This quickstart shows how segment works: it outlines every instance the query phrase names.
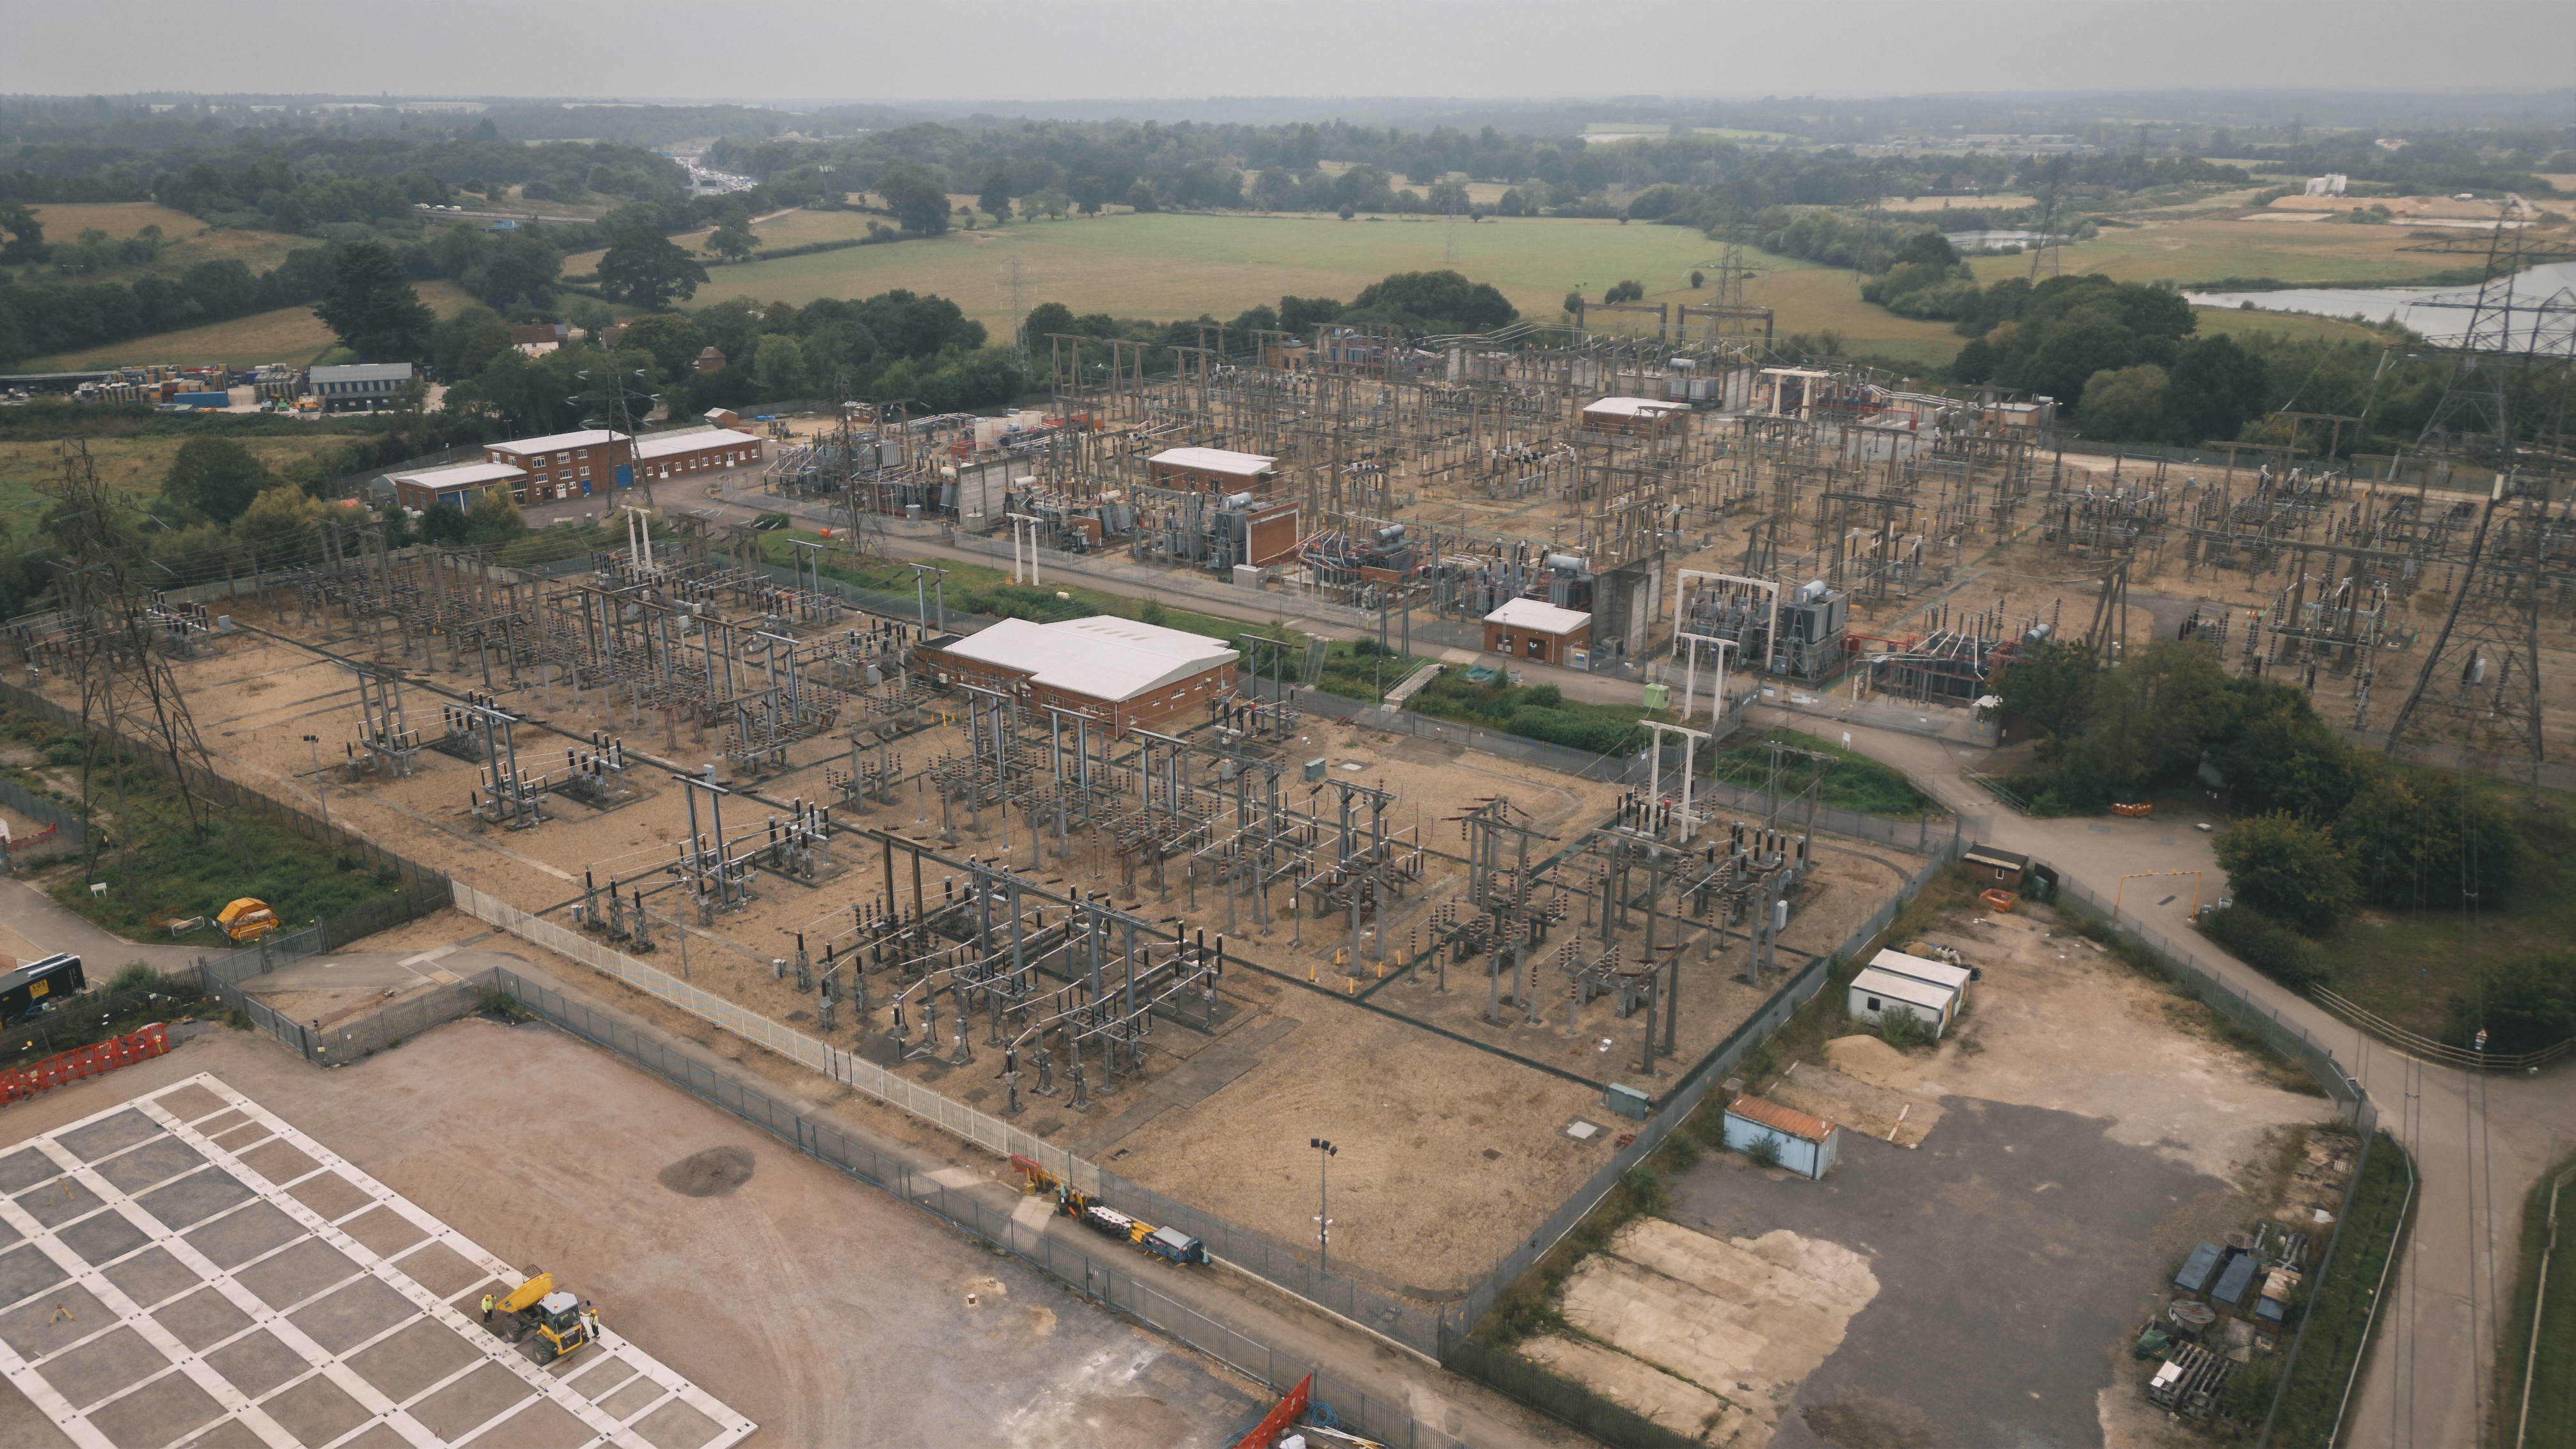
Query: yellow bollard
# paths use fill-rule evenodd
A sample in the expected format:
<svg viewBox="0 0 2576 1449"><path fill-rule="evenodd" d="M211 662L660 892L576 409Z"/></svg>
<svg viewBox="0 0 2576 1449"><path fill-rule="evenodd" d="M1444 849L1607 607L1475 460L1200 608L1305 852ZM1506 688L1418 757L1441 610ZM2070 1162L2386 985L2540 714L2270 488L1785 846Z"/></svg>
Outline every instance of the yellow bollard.
<svg viewBox="0 0 2576 1449"><path fill-rule="evenodd" d="M1346 981L1346 994L1355 998L1357 980L1356 976L1347 976Z"/></svg>

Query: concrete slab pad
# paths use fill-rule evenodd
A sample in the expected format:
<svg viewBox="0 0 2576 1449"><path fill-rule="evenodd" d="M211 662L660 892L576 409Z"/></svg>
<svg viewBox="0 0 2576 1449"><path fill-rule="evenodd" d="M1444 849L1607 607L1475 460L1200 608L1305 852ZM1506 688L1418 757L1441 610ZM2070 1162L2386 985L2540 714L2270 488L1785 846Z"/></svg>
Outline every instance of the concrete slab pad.
<svg viewBox="0 0 2576 1449"><path fill-rule="evenodd" d="M187 1439L180 1449L266 1449L266 1443L255 1430L238 1418L225 1420L193 1438Z"/></svg>
<svg viewBox="0 0 2576 1449"><path fill-rule="evenodd" d="M55 1238L93 1266L104 1266L151 1241L149 1236L121 1214L111 1211L92 1215L61 1230Z"/></svg>
<svg viewBox="0 0 2576 1449"><path fill-rule="evenodd" d="M104 1270L104 1276L131 1300L146 1308L200 1287L202 1279L166 1249L156 1245Z"/></svg>
<svg viewBox="0 0 2576 1449"><path fill-rule="evenodd" d="M273 1308L282 1309L298 1304L354 1277L359 1272L358 1265L320 1240L306 1238L236 1272L235 1280Z"/></svg>
<svg viewBox="0 0 2576 1449"><path fill-rule="evenodd" d="M15 1194L37 1183L60 1174L61 1168L36 1148L28 1147L0 1158L0 1192Z"/></svg>
<svg viewBox="0 0 2576 1449"><path fill-rule="evenodd" d="M469 1442L475 1445L507 1446L511 1449L575 1449L593 1442L595 1435L592 1429L559 1405L546 1400L533 1402Z"/></svg>
<svg viewBox="0 0 2576 1449"><path fill-rule="evenodd" d="M225 1173L206 1172L194 1174L145 1193L136 1199L137 1205L173 1231L183 1230L250 1200L251 1190ZM236 1223L230 1232L240 1232L244 1224Z"/></svg>
<svg viewBox="0 0 2576 1449"><path fill-rule="evenodd" d="M709 1444L720 1433L716 1423L688 1404L674 1400L635 1424L635 1431L658 1449L696 1449Z"/></svg>
<svg viewBox="0 0 2576 1449"><path fill-rule="evenodd" d="M373 1277L364 1277L290 1316L290 1322L326 1350L336 1355L353 1349L418 1313L415 1305L394 1288Z"/></svg>
<svg viewBox="0 0 2576 1449"><path fill-rule="evenodd" d="M219 1269L230 1270L266 1254L304 1234L302 1227L278 1207L266 1202L255 1202L184 1234L182 1239ZM151 1195L137 1202L149 1212L154 1208Z"/></svg>
<svg viewBox="0 0 2576 1449"><path fill-rule="evenodd" d="M301 1354L264 1329L247 1334L206 1355L207 1364L246 1395L257 1397L309 1371L311 1366Z"/></svg>
<svg viewBox="0 0 2576 1449"><path fill-rule="evenodd" d="M18 1194L0 1202L0 1226L29 1240L0 1252L0 1368L46 1423L83 1449L197 1440L207 1445L480 1443L546 1449L607 1441L622 1427L594 1398L636 1385L635 1408L656 1426L624 1440L665 1449L723 1449L757 1427L611 1333L591 1356L635 1360L602 1377L534 1366L447 1298L517 1281L511 1268L210 1076L199 1075L76 1122L8 1155ZM223 1121L238 1154L188 1124Z"/></svg>
<svg viewBox="0 0 2576 1449"><path fill-rule="evenodd" d="M80 1128L56 1134L56 1142L82 1160L99 1161L126 1148L164 1134L160 1125L139 1111L129 1109L116 1112Z"/></svg>
<svg viewBox="0 0 2576 1449"><path fill-rule="evenodd" d="M57 1352L102 1329L115 1317L87 1288L77 1283L65 1282L0 1316L0 1341L24 1358L35 1360Z"/></svg>
<svg viewBox="0 0 2576 1449"><path fill-rule="evenodd" d="M222 1098L201 1088L186 1087L160 1095L156 1100L159 1106L181 1122L193 1124L229 1108Z"/></svg>
<svg viewBox="0 0 2576 1449"><path fill-rule="evenodd" d="M251 1322L250 1316L216 1289L206 1288L167 1304L153 1312L154 1320L188 1349L201 1351L238 1333Z"/></svg>
<svg viewBox="0 0 2576 1449"><path fill-rule="evenodd" d="M164 1444L214 1420L226 1412L214 1396L183 1374L172 1372L85 1415L86 1425L113 1446Z"/></svg>
<svg viewBox="0 0 2576 1449"><path fill-rule="evenodd" d="M260 1402L260 1408L301 1443L311 1445L329 1443L373 1417L372 1412L326 1376L318 1373Z"/></svg>
<svg viewBox="0 0 2576 1449"><path fill-rule="evenodd" d="M274 1183L283 1185L305 1177L318 1170L320 1164L288 1142L273 1140L238 1156L241 1163Z"/></svg>
<svg viewBox="0 0 2576 1449"><path fill-rule="evenodd" d="M408 1406L409 1414L444 1442L455 1442L515 1405L536 1395L531 1386L500 1364L487 1362L471 1370L463 1377Z"/></svg>
<svg viewBox="0 0 2576 1449"><path fill-rule="evenodd" d="M191 1122L191 1127L201 1136L217 1140L219 1145L231 1134L249 1123L249 1118L236 1110L229 1109L210 1118ZM265 1128L260 1128L260 1135L266 1135Z"/></svg>
<svg viewBox="0 0 2576 1449"><path fill-rule="evenodd" d="M428 1237L427 1231L389 1207L380 1206L338 1224L340 1229L380 1256L393 1257Z"/></svg>
<svg viewBox="0 0 2576 1449"><path fill-rule="evenodd" d="M337 1221L369 1205L372 1200L368 1193L338 1174L323 1174L288 1188L288 1195L328 1221Z"/></svg>
<svg viewBox="0 0 2576 1449"><path fill-rule="evenodd" d="M166 1359L130 1327L119 1326L109 1332L64 1351L45 1362L46 1378L75 1405L93 1405L169 1366Z"/></svg>
<svg viewBox="0 0 2576 1449"><path fill-rule="evenodd" d="M132 1194L206 1165L206 1158L174 1137L162 1137L114 1157L98 1168L100 1176L121 1192Z"/></svg>
<svg viewBox="0 0 2576 1449"><path fill-rule="evenodd" d="M398 1402L410 1400L477 1359L476 1348L444 1325L424 1317L348 1359L349 1366L386 1395Z"/></svg>
<svg viewBox="0 0 2576 1449"><path fill-rule="evenodd" d="M0 1307L14 1304L45 1288L66 1281L70 1274L34 1245L23 1245L0 1254Z"/></svg>

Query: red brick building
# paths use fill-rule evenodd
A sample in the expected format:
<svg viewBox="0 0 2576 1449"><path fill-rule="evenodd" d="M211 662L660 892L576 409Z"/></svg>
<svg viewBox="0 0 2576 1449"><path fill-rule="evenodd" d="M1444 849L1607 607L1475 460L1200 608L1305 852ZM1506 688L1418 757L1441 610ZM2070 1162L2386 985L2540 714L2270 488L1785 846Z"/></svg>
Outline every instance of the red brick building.
<svg viewBox="0 0 2576 1449"><path fill-rule="evenodd" d="M1046 624L1009 619L947 645L922 651L925 662L947 680L1017 694L1031 710L1050 706L1085 711L1120 736L1136 725L1158 730L1175 719L1203 717L1207 701L1232 693L1239 658L1224 641L1110 615Z"/></svg>

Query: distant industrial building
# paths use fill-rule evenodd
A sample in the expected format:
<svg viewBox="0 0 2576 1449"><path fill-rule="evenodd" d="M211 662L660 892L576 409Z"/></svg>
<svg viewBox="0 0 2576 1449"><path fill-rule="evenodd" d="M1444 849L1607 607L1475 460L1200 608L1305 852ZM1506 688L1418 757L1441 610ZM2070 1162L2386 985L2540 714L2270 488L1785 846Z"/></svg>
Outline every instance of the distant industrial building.
<svg viewBox="0 0 2576 1449"><path fill-rule="evenodd" d="M316 366L310 369L309 384L311 393L318 398L325 411L365 410L397 402L414 377L412 363L389 363Z"/></svg>
<svg viewBox="0 0 2576 1449"><path fill-rule="evenodd" d="M515 501L527 475L518 466L482 462L386 474L397 502L406 509L421 511L440 506L469 509L486 494L496 489L507 491Z"/></svg>
<svg viewBox="0 0 2576 1449"><path fill-rule="evenodd" d="M1018 695L1029 708L1054 707L1082 712L1117 736L1139 725L1152 729L1204 709L1209 701L1232 693L1239 660L1234 647L1212 638L1110 615L1044 624L1008 618L975 634L923 650L923 657L950 681Z"/></svg>

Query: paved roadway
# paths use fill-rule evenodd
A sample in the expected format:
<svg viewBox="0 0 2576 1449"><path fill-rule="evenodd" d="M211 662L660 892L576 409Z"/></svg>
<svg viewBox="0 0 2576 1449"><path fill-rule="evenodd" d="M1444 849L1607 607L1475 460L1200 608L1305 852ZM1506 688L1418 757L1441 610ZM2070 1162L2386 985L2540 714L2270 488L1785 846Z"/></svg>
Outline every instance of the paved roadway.
<svg viewBox="0 0 2576 1449"><path fill-rule="evenodd" d="M2537 1076L2483 1076L2422 1064L2399 1054L2186 931L2193 894L2189 877L2130 881L2122 916L2187 945L2205 965L2323 1045L2369 1092L2387 1129L2412 1152L2421 1176L2414 1233L2387 1302L2392 1316L2380 1332L2350 1409L2358 1444L2448 1446L2480 1443L2502 1298L2511 1291L2521 1198L2558 1150L2576 1137L2576 1072L2563 1067ZM1852 725L1852 746L1902 770L1945 805L1982 824L1986 841L2048 861L2098 893L2113 892L2122 874L2163 870L2203 870L2203 899L2223 894L2225 877L2213 860L2214 835L2196 831L2190 812L2144 820L2032 819L2018 817L1960 774L1985 756L1952 741ZM1798 723L1794 716L1756 709L1756 723Z"/></svg>

